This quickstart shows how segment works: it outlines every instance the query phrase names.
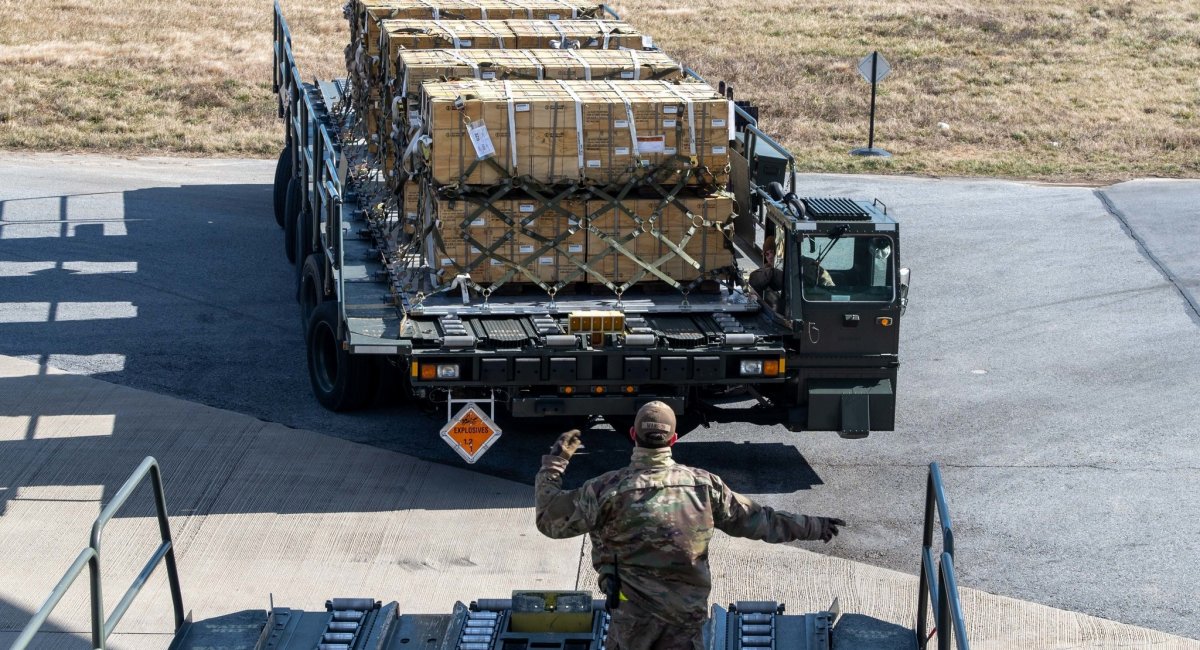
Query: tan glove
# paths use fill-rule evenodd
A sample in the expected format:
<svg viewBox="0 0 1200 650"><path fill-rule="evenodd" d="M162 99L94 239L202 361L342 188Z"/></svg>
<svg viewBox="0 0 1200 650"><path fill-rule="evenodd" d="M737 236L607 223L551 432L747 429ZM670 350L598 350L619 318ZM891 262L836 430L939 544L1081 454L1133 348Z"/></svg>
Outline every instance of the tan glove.
<svg viewBox="0 0 1200 650"><path fill-rule="evenodd" d="M583 447L581 436L581 431L577 429L573 429L562 434L550 449L550 454L558 456L566 460L570 460L577 450Z"/></svg>

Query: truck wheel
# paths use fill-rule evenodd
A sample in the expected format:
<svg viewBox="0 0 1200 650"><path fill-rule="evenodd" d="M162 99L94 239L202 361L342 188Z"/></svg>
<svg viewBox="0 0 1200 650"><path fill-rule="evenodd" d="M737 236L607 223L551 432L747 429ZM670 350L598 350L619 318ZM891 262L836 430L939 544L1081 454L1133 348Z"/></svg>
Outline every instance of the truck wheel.
<svg viewBox="0 0 1200 650"><path fill-rule="evenodd" d="M273 191L273 203L275 219L280 227L284 226L287 193L292 170L292 152L290 147L285 147L279 157L275 172Z"/></svg>
<svg viewBox="0 0 1200 650"><path fill-rule="evenodd" d="M338 336L338 310L336 301L326 301L315 308L309 321L307 331L308 366L312 391L320 404L331 411L340 412L349 411L362 407L373 395L371 384L372 367L371 359L353 355L344 348Z"/></svg>
<svg viewBox="0 0 1200 650"><path fill-rule="evenodd" d="M302 326L307 326L311 319L313 312L326 300L324 265L323 261L317 254L308 254L305 259L302 269L297 298L300 305L300 313Z"/></svg>
<svg viewBox="0 0 1200 650"><path fill-rule="evenodd" d="M296 244L297 220L302 202L299 181L294 178L289 182L285 207L284 238L284 249L287 260L292 264L296 264Z"/></svg>
<svg viewBox="0 0 1200 650"><path fill-rule="evenodd" d="M312 243L313 227L313 216L310 210L306 209L301 209L298 214L297 218L296 249L296 260L301 263L311 254L315 251Z"/></svg>

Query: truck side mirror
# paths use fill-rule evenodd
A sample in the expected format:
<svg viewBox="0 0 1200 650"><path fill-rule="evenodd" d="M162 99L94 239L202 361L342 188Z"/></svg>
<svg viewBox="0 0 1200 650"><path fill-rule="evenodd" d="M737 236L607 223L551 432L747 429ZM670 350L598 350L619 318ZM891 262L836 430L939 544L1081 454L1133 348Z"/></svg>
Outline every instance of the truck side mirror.
<svg viewBox="0 0 1200 650"><path fill-rule="evenodd" d="M899 272L899 291L901 310L901 316L905 312L908 302L908 294L910 282L911 272L909 268L901 268Z"/></svg>

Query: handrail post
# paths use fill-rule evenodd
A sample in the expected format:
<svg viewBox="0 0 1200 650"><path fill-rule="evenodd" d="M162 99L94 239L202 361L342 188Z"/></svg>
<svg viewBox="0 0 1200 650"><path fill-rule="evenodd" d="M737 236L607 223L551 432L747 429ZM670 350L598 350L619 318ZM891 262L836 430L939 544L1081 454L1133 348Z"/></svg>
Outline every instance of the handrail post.
<svg viewBox="0 0 1200 650"><path fill-rule="evenodd" d="M89 564L89 576L91 600L90 614L91 622L92 647L96 650L105 650L104 623L104 613L101 580L101 571L99 553L99 548L94 544L90 547L93 552Z"/></svg>
<svg viewBox="0 0 1200 650"><path fill-rule="evenodd" d="M918 638L919 647L924 648L927 644L927 628L928 620L927 611L930 604L929 593L930 586L927 578L929 567L927 567L925 559L928 555L927 550L931 548L935 498L934 493L935 488L932 468L927 476L921 559L921 569L919 579L917 622L916 630Z"/></svg>
<svg viewBox="0 0 1200 650"><path fill-rule="evenodd" d="M111 622L105 620L101 576L101 548L102 534L106 525L125 504L144 478L150 477L155 499L155 509L159 527L160 543L159 551L167 564L168 579L177 631L185 619L183 611L182 594L174 554L160 469L155 457L147 456L135 471L118 490L93 523L90 546L94 553L90 563L91 607L93 647L97 650L105 650ZM111 625L115 626L134 596L140 591L141 585L137 581L115 609ZM143 571L147 576L157 567L158 554Z"/></svg>
<svg viewBox="0 0 1200 650"><path fill-rule="evenodd" d="M938 575L939 590L938 597L937 622L938 650L950 650L950 642L952 637L951 616L949 601L950 596L945 577L946 566L944 558L939 564Z"/></svg>
<svg viewBox="0 0 1200 650"><path fill-rule="evenodd" d="M156 463L151 467L152 485L155 497L160 536L161 541L169 546L164 558L166 566L169 586L171 593L175 624L177 630L185 623L185 617L180 580L175 556L173 540L170 527L165 496L165 491L162 480L160 467Z"/></svg>

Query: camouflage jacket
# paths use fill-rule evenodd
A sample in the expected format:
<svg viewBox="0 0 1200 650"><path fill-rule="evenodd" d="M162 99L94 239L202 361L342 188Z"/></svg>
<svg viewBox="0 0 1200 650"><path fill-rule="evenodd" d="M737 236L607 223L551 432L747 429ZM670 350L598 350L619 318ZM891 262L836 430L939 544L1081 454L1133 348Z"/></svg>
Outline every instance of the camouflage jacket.
<svg viewBox="0 0 1200 650"><path fill-rule="evenodd" d="M715 528L734 536L776 543L800 539L817 539L821 530L818 519L772 510L730 490L714 473L674 463L670 449L636 448L630 466L595 477L574 490L563 490L561 484L567 461L555 455L543 456L535 487L537 529L550 538L566 538L588 533L591 537L594 567L602 574L615 571L619 577L622 595L643 611L651 612L669 624L691 624L706 619L711 582L707 550Z"/></svg>

